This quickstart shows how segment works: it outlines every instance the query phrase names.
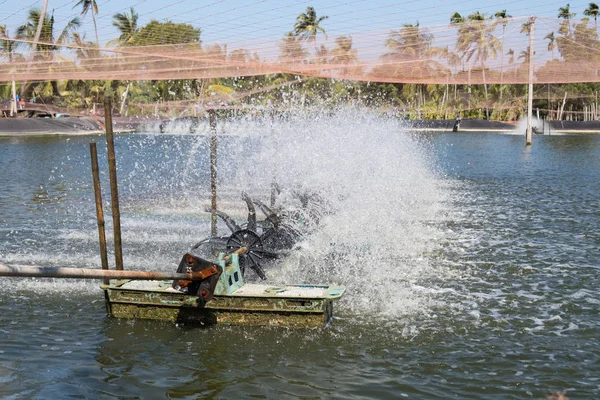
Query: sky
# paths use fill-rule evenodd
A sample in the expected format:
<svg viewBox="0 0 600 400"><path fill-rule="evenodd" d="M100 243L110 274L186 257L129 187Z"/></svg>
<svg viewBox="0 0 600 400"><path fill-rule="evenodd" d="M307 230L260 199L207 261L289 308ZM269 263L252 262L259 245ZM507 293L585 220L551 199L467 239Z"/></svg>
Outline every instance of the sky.
<svg viewBox="0 0 600 400"><path fill-rule="evenodd" d="M139 25L143 26L152 19L190 24L201 29L201 40L205 43L240 43L250 39L266 41L279 39L292 29L297 16L305 11L308 6L313 6L318 16L329 16L322 24L328 35L354 34L370 31L397 29L408 22L435 29L445 29L452 13L457 12L466 15L478 11L489 16L502 9L514 17L535 15L541 17L556 18L559 7L564 7L568 1L512 0L453 0L447 1L415 0L233 0L97 0L99 11L97 17L98 32L101 46L118 36L117 30L112 25L112 18L115 13L129 12L132 6L139 15ZM26 21L29 10L33 8L41 9L42 0L0 0L0 24L4 24L9 30L10 35L14 35L18 27ZM62 29L71 18L80 16L81 6L74 7L79 0L49 0L48 12L54 13L56 27ZM87 41L95 41L92 17L90 13L83 18L81 31L85 32ZM571 1L569 3L578 20L584 12L590 1Z"/></svg>

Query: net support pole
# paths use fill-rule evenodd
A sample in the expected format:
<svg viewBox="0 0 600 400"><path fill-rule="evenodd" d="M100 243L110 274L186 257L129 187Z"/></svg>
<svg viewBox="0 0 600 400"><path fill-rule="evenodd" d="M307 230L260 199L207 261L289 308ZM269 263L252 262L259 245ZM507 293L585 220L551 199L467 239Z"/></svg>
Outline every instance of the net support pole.
<svg viewBox="0 0 600 400"><path fill-rule="evenodd" d="M108 264L107 249L105 233L105 223L103 211L101 189L99 173L98 161L96 143L94 142L89 144L90 146L90 153L91 157L93 181L97 218L101 261L102 270L108 270ZM104 284L109 284L108 279L104 279Z"/></svg>
<svg viewBox="0 0 600 400"><path fill-rule="evenodd" d="M528 95L527 121L526 140L526 146L531 145L532 141L532 117L533 95L533 79L534 65L533 61L534 53L534 26L536 17L532 16L529 20L529 62Z"/></svg>
<svg viewBox="0 0 600 400"><path fill-rule="evenodd" d="M213 211L211 215L211 236L217 236L217 214L214 212L217 208L217 140L216 123L215 110L211 108L208 110L210 130L210 167L211 189L211 208Z"/></svg>
<svg viewBox="0 0 600 400"><path fill-rule="evenodd" d="M112 105L109 95L105 95L104 100L105 123L107 147L107 153L111 194L111 199L113 222L114 241L115 251L115 264L117 270L123 270L123 260L121 236L120 211L119 207L116 162L114 144L112 116Z"/></svg>

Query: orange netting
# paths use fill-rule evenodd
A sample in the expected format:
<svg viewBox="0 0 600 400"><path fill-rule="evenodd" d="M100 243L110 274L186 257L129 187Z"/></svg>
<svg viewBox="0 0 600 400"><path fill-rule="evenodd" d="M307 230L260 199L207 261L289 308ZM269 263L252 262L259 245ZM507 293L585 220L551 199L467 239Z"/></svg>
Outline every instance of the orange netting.
<svg viewBox="0 0 600 400"><path fill-rule="evenodd" d="M196 79L248 76L281 73L346 80L436 84L521 84L529 82L529 17L473 21L429 27L407 25L395 30L366 31L309 42L292 35L277 39L231 44L186 43L173 45L141 46L124 46L100 49L92 45L62 44L38 42L37 51L30 56L12 57L0 63L0 81L43 81L69 79L90 80L141 80ZM536 18L534 25L533 37L534 49L534 83L600 82L600 41L594 21L547 18ZM178 42L177 33L173 32L165 41ZM33 42L23 42L32 48ZM0 40L18 41L5 37Z"/></svg>

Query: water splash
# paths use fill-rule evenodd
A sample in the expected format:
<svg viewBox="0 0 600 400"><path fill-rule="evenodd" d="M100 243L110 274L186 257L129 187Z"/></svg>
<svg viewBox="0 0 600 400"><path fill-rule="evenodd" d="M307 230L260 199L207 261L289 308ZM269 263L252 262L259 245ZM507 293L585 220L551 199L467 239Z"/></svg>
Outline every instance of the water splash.
<svg viewBox="0 0 600 400"><path fill-rule="evenodd" d="M431 307L441 305L436 299L437 288L430 285L444 279L444 273L431 257L444 234L439 226L447 212L448 193L444 189L444 182L437 175L426 145L401 127L399 121L353 108L345 108L332 113L298 113L266 122L262 130L273 132L272 136L266 136L260 150L248 157L236 177L235 185L243 190L266 193L274 177L282 187L318 192L335 212L322 216L317 231L302 242L299 250L286 260L282 268L270 271L271 281L290 283L306 282L314 284L328 282L346 285L347 291L344 300L344 309L353 314L397 316L428 311Z"/></svg>
<svg viewBox="0 0 600 400"><path fill-rule="evenodd" d="M544 121L543 119L539 119L535 117L532 117L532 128L534 134L546 134L544 135L550 134L550 128L549 124ZM527 129L527 118L525 117L519 120L515 129L514 134L521 135L525 136Z"/></svg>

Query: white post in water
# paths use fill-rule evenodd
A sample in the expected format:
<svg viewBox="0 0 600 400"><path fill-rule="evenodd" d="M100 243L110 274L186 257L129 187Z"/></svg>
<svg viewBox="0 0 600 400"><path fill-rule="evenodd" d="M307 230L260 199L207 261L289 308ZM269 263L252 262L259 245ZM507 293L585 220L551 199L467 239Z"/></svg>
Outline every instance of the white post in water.
<svg viewBox="0 0 600 400"><path fill-rule="evenodd" d="M534 48L534 25L536 17L532 16L529 20L529 74L528 97L527 122L526 141L526 145L531 145L532 141L532 119L533 87L533 78L534 66L533 62Z"/></svg>
<svg viewBox="0 0 600 400"><path fill-rule="evenodd" d="M10 104L10 115L11 117L17 114L17 109L16 90L14 78L12 81L12 96Z"/></svg>

